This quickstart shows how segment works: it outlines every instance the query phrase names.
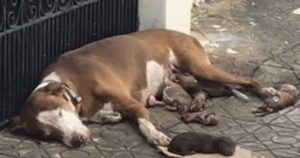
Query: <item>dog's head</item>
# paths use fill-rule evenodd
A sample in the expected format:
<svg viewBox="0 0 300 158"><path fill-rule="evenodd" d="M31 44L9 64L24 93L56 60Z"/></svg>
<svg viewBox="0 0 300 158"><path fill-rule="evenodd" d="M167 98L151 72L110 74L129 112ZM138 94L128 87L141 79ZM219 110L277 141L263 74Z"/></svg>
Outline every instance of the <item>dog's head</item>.
<svg viewBox="0 0 300 158"><path fill-rule="evenodd" d="M77 147L85 143L89 140L90 136L90 132L88 128L83 124L79 118L78 113L76 107L79 103L74 101L72 97L68 91L68 87L64 84L60 83L49 83L48 85L33 92L26 102L25 108L23 110L20 116L15 117L12 121L13 130L18 130L22 129L29 135L43 139L53 139L61 141L68 146Z"/></svg>

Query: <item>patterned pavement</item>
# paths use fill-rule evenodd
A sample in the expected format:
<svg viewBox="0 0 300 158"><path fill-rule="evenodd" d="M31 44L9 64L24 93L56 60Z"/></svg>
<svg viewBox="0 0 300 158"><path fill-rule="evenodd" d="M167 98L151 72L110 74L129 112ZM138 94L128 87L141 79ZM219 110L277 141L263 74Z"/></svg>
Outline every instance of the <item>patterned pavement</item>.
<svg viewBox="0 0 300 158"><path fill-rule="evenodd" d="M263 82L267 85L278 87L282 83L287 82L295 85L300 89L300 15L292 14L295 9L300 8L300 0L208 0L208 2L193 8L192 27L193 33L204 45L210 55L212 62L228 71L239 74L253 77ZM300 108L290 107L273 114L263 117L254 117L250 112L251 107L259 105L263 102L253 96L248 102L242 101L234 97L226 97L210 100L208 103L210 110L218 113L221 117L220 125L213 127L204 127L198 124L183 124L177 114L166 111L160 107L150 109L152 120L159 129L171 136L186 131L194 131L220 135L226 135L232 138L242 147L256 151L270 158L295 158L300 157ZM125 121L121 123L104 125L94 124L88 125L93 134L93 141L86 146L78 149L70 149L57 142L43 142L25 137L12 135L5 130L0 132L0 157L49 158L49 157L58 158L62 157L71 158L154 158L163 157L142 138L135 124Z"/></svg>

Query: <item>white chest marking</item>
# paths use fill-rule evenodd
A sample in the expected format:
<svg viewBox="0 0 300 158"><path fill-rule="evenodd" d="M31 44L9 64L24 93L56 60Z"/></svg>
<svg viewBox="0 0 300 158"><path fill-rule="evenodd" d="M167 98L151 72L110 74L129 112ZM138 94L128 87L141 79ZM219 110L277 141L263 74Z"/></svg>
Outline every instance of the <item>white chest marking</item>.
<svg viewBox="0 0 300 158"><path fill-rule="evenodd" d="M47 86L50 82L46 82L48 81L52 81L61 82L61 79L59 75L58 77L58 75L55 71L51 73L43 78L42 82L36 87L32 93L39 89Z"/></svg>
<svg viewBox="0 0 300 158"><path fill-rule="evenodd" d="M161 65L155 61L151 60L146 63L146 72L147 86L142 92L142 101L144 102L147 100L148 96L152 94L156 94L160 87L163 83L164 79L167 74L167 72L165 68Z"/></svg>

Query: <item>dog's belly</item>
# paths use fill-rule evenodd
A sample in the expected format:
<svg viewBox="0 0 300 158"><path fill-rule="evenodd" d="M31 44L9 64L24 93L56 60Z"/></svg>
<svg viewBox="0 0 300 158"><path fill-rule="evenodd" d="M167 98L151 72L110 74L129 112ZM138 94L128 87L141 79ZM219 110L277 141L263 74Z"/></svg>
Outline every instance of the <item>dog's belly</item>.
<svg viewBox="0 0 300 158"><path fill-rule="evenodd" d="M168 71L167 72L167 68L155 61L151 60L149 61L147 61L146 68L146 76L147 86L141 92L142 96L141 101L144 103L146 103L149 96L150 95L155 95L159 90L159 89L164 82L165 78L166 79Z"/></svg>

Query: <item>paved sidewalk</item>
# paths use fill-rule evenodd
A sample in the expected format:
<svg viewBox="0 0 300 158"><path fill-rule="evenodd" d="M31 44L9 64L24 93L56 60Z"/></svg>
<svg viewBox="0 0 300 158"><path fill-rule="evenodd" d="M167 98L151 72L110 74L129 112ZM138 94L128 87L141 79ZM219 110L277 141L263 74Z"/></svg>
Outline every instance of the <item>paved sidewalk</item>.
<svg viewBox="0 0 300 158"><path fill-rule="evenodd" d="M192 26L193 34L201 40L209 53L213 63L231 72L247 76L251 76L262 81L268 85L277 86L285 82L297 85L300 89L300 15L292 14L293 10L300 7L300 0L208 0L209 2L193 8ZM265 117L254 117L250 112L251 107L262 103L253 96L249 102L244 102L232 97L212 99L208 104L211 110L221 115L221 123L215 127L204 127L198 124L185 124L181 122L177 114L168 112L159 107L151 109L152 120L159 129L172 136L185 131L193 131L227 135L234 139L241 146L258 152L271 158L295 158L300 157L300 108L291 107ZM49 158L49 157L58 158L62 157L79 158L154 158L163 157L142 138L135 125L128 122L123 122L115 125L102 125L94 124L88 125L93 134L93 141L86 146L78 149L69 149L59 143L53 142L41 142L18 136L14 136L3 130L0 134L0 157Z"/></svg>

